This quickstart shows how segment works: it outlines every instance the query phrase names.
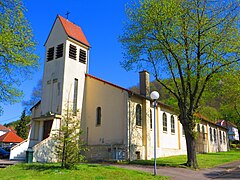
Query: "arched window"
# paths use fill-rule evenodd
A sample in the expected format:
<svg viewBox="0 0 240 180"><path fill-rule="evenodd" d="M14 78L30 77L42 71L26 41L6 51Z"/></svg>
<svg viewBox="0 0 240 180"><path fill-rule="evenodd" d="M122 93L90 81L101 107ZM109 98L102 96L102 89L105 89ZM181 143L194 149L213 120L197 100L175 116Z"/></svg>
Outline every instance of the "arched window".
<svg viewBox="0 0 240 180"><path fill-rule="evenodd" d="M166 113L163 113L163 131L166 132L167 132L167 117Z"/></svg>
<svg viewBox="0 0 240 180"><path fill-rule="evenodd" d="M142 115L140 114L142 114L141 109L141 108L140 104L137 104L136 109L136 125L141 126L142 124Z"/></svg>
<svg viewBox="0 0 240 180"><path fill-rule="evenodd" d="M202 132L203 140L205 140L205 129L203 124L202 126Z"/></svg>
<svg viewBox="0 0 240 180"><path fill-rule="evenodd" d="M152 130L152 110L150 108L150 127Z"/></svg>
<svg viewBox="0 0 240 180"><path fill-rule="evenodd" d="M101 107L97 107L96 112L96 125L99 126L101 125Z"/></svg>
<svg viewBox="0 0 240 180"><path fill-rule="evenodd" d="M216 130L214 128L214 141L216 144Z"/></svg>
<svg viewBox="0 0 240 180"><path fill-rule="evenodd" d="M213 141L212 132L212 128L210 126L209 130L210 134L210 141Z"/></svg>
<svg viewBox="0 0 240 180"><path fill-rule="evenodd" d="M197 124L197 131L200 132L200 126L201 125Z"/></svg>
<svg viewBox="0 0 240 180"><path fill-rule="evenodd" d="M175 133L175 120L173 115L171 115L171 133Z"/></svg>
<svg viewBox="0 0 240 180"><path fill-rule="evenodd" d="M220 143L222 143L222 135L221 131L219 131L219 135Z"/></svg>

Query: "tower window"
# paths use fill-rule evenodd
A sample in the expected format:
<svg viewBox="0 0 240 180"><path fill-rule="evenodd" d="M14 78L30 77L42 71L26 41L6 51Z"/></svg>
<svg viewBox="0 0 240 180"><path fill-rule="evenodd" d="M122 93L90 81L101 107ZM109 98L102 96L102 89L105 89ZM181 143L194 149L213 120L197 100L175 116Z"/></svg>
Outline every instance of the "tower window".
<svg viewBox="0 0 240 180"><path fill-rule="evenodd" d="M213 139L212 134L212 129L211 126L209 132L210 130L210 140L212 143Z"/></svg>
<svg viewBox="0 0 240 180"><path fill-rule="evenodd" d="M47 56L47 61L50 61L54 59L54 47L52 47L48 49Z"/></svg>
<svg viewBox="0 0 240 180"><path fill-rule="evenodd" d="M86 61L86 51L85 51L81 49L80 48L79 58L79 62L84 63L85 65Z"/></svg>
<svg viewBox="0 0 240 180"><path fill-rule="evenodd" d="M205 129L203 124L202 126L202 132L203 140L205 140Z"/></svg>
<svg viewBox="0 0 240 180"><path fill-rule="evenodd" d="M97 107L96 112L96 125L99 126L101 125L101 107Z"/></svg>
<svg viewBox="0 0 240 180"><path fill-rule="evenodd" d="M167 132L167 117L166 113L163 113L163 131L166 132Z"/></svg>
<svg viewBox="0 0 240 180"><path fill-rule="evenodd" d="M74 89L73 104L73 115L76 115L77 113L77 102L78 88L78 79L75 79L74 82Z"/></svg>
<svg viewBox="0 0 240 180"><path fill-rule="evenodd" d="M141 126L142 124L142 117L141 112L142 114L141 109L141 108L140 104L137 104L136 109L136 125Z"/></svg>
<svg viewBox="0 0 240 180"><path fill-rule="evenodd" d="M56 53L56 59L57 59L63 56L63 44L64 43L60 44L57 46Z"/></svg>
<svg viewBox="0 0 240 180"><path fill-rule="evenodd" d="M76 60L76 54L77 50L76 46L75 46L71 44L70 43L69 50L69 58Z"/></svg>

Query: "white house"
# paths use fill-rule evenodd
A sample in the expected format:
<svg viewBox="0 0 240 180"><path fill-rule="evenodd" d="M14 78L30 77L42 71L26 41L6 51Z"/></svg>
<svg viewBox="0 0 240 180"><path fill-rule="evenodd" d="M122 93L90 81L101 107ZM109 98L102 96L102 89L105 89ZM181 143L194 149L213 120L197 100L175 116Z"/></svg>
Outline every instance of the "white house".
<svg viewBox="0 0 240 180"><path fill-rule="evenodd" d="M90 45L80 27L74 24L61 16L57 16L49 35L45 44L46 50L42 88L42 100L35 105L32 109L32 115L31 128L28 140L20 146L13 148L11 152L11 160L18 154L30 147L34 150L34 161L45 162L58 161L53 152L55 141L51 137L61 125L61 121L67 104L72 107L75 118L79 119L81 128L84 132L83 138L89 149L86 153L86 158L95 160L102 159L108 160L125 159L149 159L153 158L153 103L150 97L149 73L146 71L140 71L140 93L138 94L124 88L88 74L89 56ZM173 108L158 101L156 112L156 125L157 135L156 139L157 151L157 157L186 154L186 144L183 129ZM225 129L202 119L204 129L204 147L200 150L206 152L226 151L227 147ZM211 141L208 129L212 127L215 134L214 142ZM212 146L218 146L221 137L222 148L212 148ZM224 132L217 135L218 132ZM199 142L201 146L203 143Z"/></svg>
<svg viewBox="0 0 240 180"><path fill-rule="evenodd" d="M237 126L233 123L225 120L218 120L216 124L226 128L228 129L228 136L229 140L235 141L234 140L240 141L239 140L239 134Z"/></svg>

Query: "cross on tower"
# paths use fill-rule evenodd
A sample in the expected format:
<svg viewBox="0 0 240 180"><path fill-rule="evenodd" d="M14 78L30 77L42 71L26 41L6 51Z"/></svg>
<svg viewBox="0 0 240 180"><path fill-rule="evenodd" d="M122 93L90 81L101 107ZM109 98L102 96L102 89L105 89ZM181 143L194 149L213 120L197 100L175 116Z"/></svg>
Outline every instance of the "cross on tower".
<svg viewBox="0 0 240 180"><path fill-rule="evenodd" d="M65 13L67 20L68 18L68 16L70 13L68 10L66 14Z"/></svg>

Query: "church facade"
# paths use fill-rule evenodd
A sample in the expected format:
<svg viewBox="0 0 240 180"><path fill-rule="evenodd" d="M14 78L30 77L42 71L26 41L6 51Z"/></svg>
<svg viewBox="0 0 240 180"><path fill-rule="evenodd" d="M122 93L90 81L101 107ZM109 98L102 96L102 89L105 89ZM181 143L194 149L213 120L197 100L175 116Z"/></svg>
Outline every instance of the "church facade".
<svg viewBox="0 0 240 180"><path fill-rule="evenodd" d="M53 136L61 125L61 121L67 106L70 106L76 119L80 121L80 126L84 133L82 137L89 150L85 155L88 160L124 160L147 159L153 158L153 125L153 102L150 98L150 84L149 73L142 70L139 74L140 94L136 93L124 88L88 74L89 55L90 45L80 27L74 24L61 16L57 16L49 35L45 44L46 52L44 66L44 72L42 84L42 100L35 105L32 109L32 115L31 128L28 139L23 143L17 147L12 148L11 152L10 159L14 159L31 147L34 151L33 155L34 161L41 162L53 162L57 161L54 151L54 144ZM183 129L178 119L177 112L171 107L158 101L156 111L156 137L157 157L186 154L186 141ZM216 125L199 114L200 122L196 128L199 135L198 142L198 152L210 152L227 151L227 144L226 129Z"/></svg>

